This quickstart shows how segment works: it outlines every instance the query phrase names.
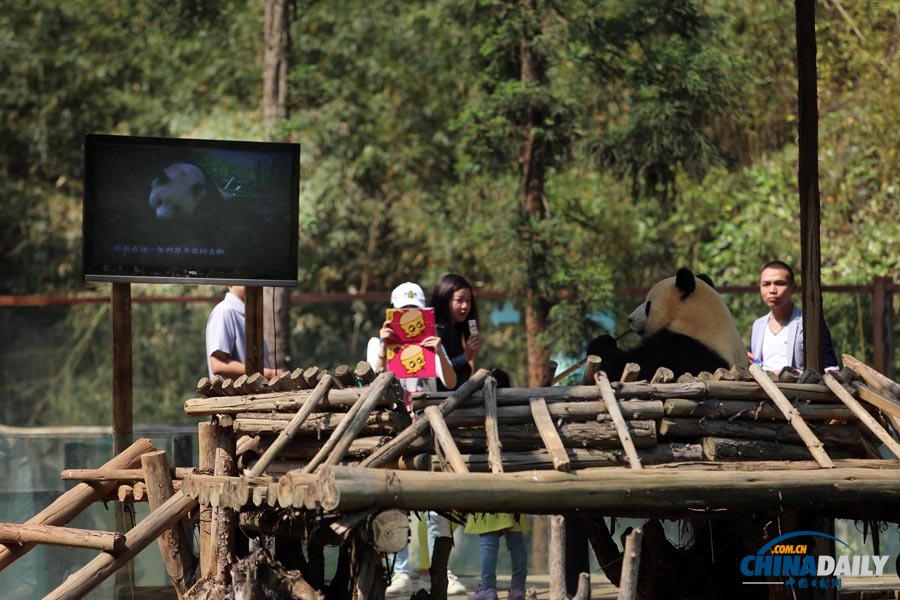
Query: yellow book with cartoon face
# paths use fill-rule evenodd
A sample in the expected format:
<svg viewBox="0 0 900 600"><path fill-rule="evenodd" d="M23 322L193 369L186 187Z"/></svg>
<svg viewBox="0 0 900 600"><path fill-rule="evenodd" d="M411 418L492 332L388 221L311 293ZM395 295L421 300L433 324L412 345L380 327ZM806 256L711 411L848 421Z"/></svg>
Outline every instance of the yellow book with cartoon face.
<svg viewBox="0 0 900 600"><path fill-rule="evenodd" d="M386 349L387 368L399 378L424 378L436 376L436 357L433 349L419 345L422 340L435 335L435 317L433 308L388 308L386 318L401 343L388 345Z"/></svg>

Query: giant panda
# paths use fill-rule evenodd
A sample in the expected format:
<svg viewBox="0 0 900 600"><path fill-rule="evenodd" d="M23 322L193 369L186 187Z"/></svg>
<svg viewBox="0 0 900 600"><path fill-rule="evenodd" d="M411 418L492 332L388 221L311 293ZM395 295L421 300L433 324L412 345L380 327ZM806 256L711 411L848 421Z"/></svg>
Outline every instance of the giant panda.
<svg viewBox="0 0 900 600"><path fill-rule="evenodd" d="M195 217L199 219L206 218L222 210L224 203L223 195L210 175L199 166L188 163L172 163L151 181L148 202L155 216L159 219L170 221Z"/></svg>
<svg viewBox="0 0 900 600"><path fill-rule="evenodd" d="M702 371L714 372L717 368L729 368L734 365L746 367L748 363L746 349L737 330L730 312L709 278L703 275L695 276L688 268L680 268L675 276L662 280L652 287L645 299L629 316L630 325L640 338L639 344L633 349L624 351L618 347L614 338L606 334L595 339L588 345L588 354L601 357L601 368L612 378L619 378L626 363L637 363L640 367L639 378L650 379L659 367L665 367L673 371L675 377L688 373L695 375Z"/></svg>

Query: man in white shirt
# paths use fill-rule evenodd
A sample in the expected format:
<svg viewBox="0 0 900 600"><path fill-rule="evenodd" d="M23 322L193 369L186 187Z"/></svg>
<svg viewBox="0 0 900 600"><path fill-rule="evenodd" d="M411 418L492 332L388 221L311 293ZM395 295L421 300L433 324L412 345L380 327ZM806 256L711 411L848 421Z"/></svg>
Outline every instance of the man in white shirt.
<svg viewBox="0 0 900 600"><path fill-rule="evenodd" d="M246 374L245 317L245 306L246 286L229 286L225 298L213 308L209 316L206 329L206 353L210 377L217 376L233 379ZM278 370L269 368L267 351L264 343L264 355L265 367L262 374L269 379L281 372Z"/></svg>
<svg viewBox="0 0 900 600"><path fill-rule="evenodd" d="M802 310L793 303L792 296L797 290L793 270L789 265L781 261L773 261L766 264L760 272L760 291L762 299L772 309L768 314L756 320L752 325L750 339L750 359L760 364L764 370L778 373L785 367L801 370L805 369ZM828 328L823 323L824 351L824 361L825 371L838 368L837 360Z"/></svg>

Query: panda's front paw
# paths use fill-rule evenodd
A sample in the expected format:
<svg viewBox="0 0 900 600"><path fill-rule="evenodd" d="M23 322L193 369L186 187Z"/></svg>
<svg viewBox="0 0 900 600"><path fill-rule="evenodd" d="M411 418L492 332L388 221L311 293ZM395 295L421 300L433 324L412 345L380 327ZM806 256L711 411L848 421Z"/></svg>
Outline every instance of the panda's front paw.
<svg viewBox="0 0 900 600"><path fill-rule="evenodd" d="M587 355L593 355L602 357L607 356L612 352L617 352L618 348L616 340L613 336L606 334L594 338L588 345L587 350Z"/></svg>

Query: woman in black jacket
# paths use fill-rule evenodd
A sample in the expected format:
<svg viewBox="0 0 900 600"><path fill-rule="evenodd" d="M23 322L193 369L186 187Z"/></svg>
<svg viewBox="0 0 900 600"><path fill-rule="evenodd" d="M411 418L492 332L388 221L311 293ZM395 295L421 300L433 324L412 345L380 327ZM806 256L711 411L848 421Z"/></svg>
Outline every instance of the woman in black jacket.
<svg viewBox="0 0 900 600"><path fill-rule="evenodd" d="M480 349L480 338L477 325L478 316L477 305L471 284L461 276L453 274L446 274L437 281L431 294L431 303L435 310L436 329L456 374L456 388L469 379L473 373L475 360Z"/></svg>

